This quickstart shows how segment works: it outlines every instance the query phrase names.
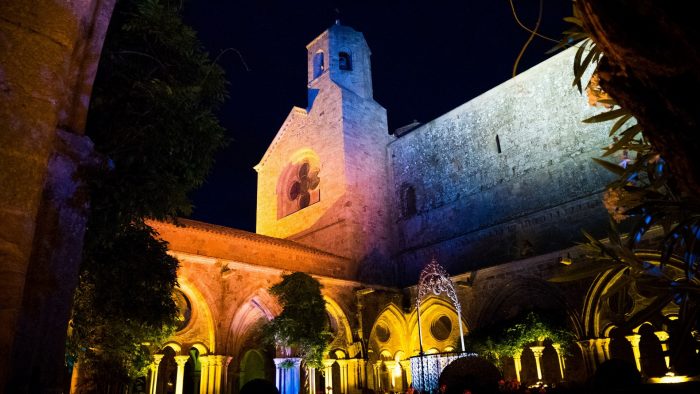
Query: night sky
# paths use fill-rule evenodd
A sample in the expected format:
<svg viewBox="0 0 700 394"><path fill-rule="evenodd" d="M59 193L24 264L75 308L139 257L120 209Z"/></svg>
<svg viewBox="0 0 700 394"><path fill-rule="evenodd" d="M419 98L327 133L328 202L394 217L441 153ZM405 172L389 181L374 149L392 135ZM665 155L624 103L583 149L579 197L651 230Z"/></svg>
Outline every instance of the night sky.
<svg viewBox="0 0 700 394"><path fill-rule="evenodd" d="M230 145L217 156L216 164L205 184L191 195L194 205L193 219L251 231L255 231L256 175L253 166L257 164L293 106L306 107L306 44L334 23L338 13L341 23L363 33L372 53L374 99L387 109L390 131L416 120L426 123L510 78L515 59L529 36L514 20L508 0L457 1L362 1L332 2L247 0L191 0L185 3L185 19L198 33L200 39L213 58L229 47L240 52L228 51L220 56L218 62L225 69L230 85L230 96L219 115L231 139ZM544 4L539 33L558 39L567 27L562 18L571 14L571 2L564 0L542 0ZM549 57L545 52L556 44L536 37L526 51L517 70L521 72ZM538 0L513 0L521 22L530 27L535 26L539 5Z"/></svg>

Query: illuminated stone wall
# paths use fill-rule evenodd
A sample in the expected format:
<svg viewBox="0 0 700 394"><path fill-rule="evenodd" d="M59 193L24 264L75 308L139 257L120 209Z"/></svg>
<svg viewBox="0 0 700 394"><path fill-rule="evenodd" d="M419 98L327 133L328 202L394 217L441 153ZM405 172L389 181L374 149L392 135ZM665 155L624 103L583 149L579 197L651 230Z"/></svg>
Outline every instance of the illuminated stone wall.
<svg viewBox="0 0 700 394"><path fill-rule="evenodd" d="M281 280L283 274L295 271L304 271L314 275L321 282L327 303L327 312L336 334L332 347L347 357L354 357L361 348L352 335L358 324L355 315L355 291L362 283L343 278L345 271L335 269L347 267L349 260L289 241L183 219L178 226L160 222L148 222L169 245L170 253L179 260L178 280L180 289L191 303L191 314L186 324L169 339L168 345L176 350L177 355L188 355L191 348L197 348L200 356L230 360L227 368L228 377L219 377L218 384L239 388L237 378L245 353L250 350L262 352L269 363L274 356L261 341L260 330L263 325L282 311L276 299L267 290Z"/></svg>
<svg viewBox="0 0 700 394"><path fill-rule="evenodd" d="M606 171L592 162L591 157L600 156L602 147L609 143L608 125L586 125L580 122L596 112L571 85L571 67L574 50L569 50L550 59L398 139L389 145L393 181L391 194L398 223L395 228L398 238L398 264L405 284L414 283L423 264L435 254L452 274L565 248L581 238L580 229L598 230L607 218L599 194L610 178ZM416 189L416 213L407 215L401 213L402 191L409 185Z"/></svg>
<svg viewBox="0 0 700 394"><path fill-rule="evenodd" d="M92 143L83 134L92 86L105 35L115 0L55 1L30 2L19 0L5 0L0 3L0 122L0 259L0 354L0 392L59 392L63 387L65 352L65 335L80 263L87 210L81 177L92 153Z"/></svg>
<svg viewBox="0 0 700 394"><path fill-rule="evenodd" d="M386 204L387 198L386 145L388 141L386 110L372 99L369 50L362 34L344 26L334 25L308 45L309 92L309 107L305 109L294 107L257 167L258 176L257 233L296 241L353 260L349 268L352 277L374 282L390 282L393 278L394 269L385 269L390 266L389 209ZM305 160L318 165L318 184L294 179L295 174L288 175L289 168ZM310 202L291 209L288 204L298 204L300 200L288 201L298 193L294 185L298 181L303 194L306 189L311 193ZM352 60L352 70L339 69L339 55L341 51L350 55Z"/></svg>

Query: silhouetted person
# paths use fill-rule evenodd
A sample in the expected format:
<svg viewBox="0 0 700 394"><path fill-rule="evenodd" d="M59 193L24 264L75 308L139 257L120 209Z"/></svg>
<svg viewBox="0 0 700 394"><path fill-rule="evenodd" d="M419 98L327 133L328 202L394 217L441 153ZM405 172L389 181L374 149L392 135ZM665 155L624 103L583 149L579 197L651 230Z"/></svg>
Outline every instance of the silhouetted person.
<svg viewBox="0 0 700 394"><path fill-rule="evenodd" d="M278 390L275 385L271 382L263 379L253 379L245 384L241 389L240 394L280 394Z"/></svg>

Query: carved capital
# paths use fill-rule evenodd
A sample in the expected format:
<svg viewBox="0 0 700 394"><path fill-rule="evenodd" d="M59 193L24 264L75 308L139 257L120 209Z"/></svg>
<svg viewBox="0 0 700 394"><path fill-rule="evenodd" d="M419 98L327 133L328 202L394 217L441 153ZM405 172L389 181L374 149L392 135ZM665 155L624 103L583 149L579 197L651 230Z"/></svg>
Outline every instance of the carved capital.
<svg viewBox="0 0 700 394"><path fill-rule="evenodd" d="M159 365L162 360L164 356L163 354L154 354L153 356L152 354L153 359L153 363L157 366Z"/></svg>
<svg viewBox="0 0 700 394"><path fill-rule="evenodd" d="M191 357L187 355L180 355L174 357L176 364L177 362L178 367L183 367L189 359Z"/></svg>
<svg viewBox="0 0 700 394"><path fill-rule="evenodd" d="M536 358L540 358L542 356L544 348L544 346L531 346L530 349L533 353Z"/></svg>
<svg viewBox="0 0 700 394"><path fill-rule="evenodd" d="M634 335L629 335L625 337L630 343L633 348L637 348L639 346L640 338L641 340L641 335L637 334L632 334Z"/></svg>

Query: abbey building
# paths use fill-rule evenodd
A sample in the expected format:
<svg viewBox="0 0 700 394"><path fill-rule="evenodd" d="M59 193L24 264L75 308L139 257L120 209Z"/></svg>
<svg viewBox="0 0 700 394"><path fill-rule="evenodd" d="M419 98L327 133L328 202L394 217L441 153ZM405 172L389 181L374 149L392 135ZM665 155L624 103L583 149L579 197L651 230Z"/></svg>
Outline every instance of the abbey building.
<svg viewBox="0 0 700 394"><path fill-rule="evenodd" d="M614 356L630 358L641 368L639 342L644 334L663 338L663 327L616 334L610 318L621 306L603 302L601 296L620 276L615 272L592 283L556 284L546 281L567 268L561 261L586 264L574 242L581 240L581 228L598 235L608 220L600 199L609 175L591 161L609 141L606 126L582 124L581 120L597 112L571 85L572 50L563 52L428 123L410 125L389 134L386 109L373 98L370 51L362 33L336 23L308 44L308 102L305 108L293 107L257 166L258 180L256 233L187 220L174 224L151 222L181 264L179 278L183 325L153 361L148 390L152 393L238 393L248 381L262 378L281 384L285 374L296 374L294 379L308 379L311 392L360 393L364 388L403 392L412 381L408 358L419 353L417 317L415 311L415 288L420 270L434 258L452 275L460 302L464 333L531 310L562 312L577 341L564 350L548 341L524 348L521 355L504 362L504 375L524 382L582 380L601 362ZM298 366L281 365L284 358L259 343L259 328L281 311L277 302L267 291L283 274L295 271L310 273L322 283L334 337L322 370L300 375ZM459 340L457 313L448 298L437 296L423 302L421 314L425 353L453 352Z"/></svg>

